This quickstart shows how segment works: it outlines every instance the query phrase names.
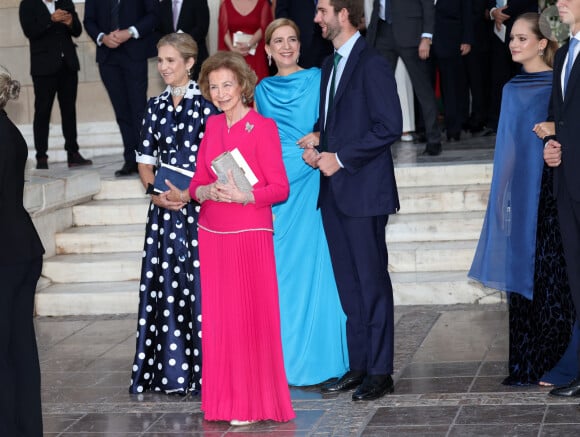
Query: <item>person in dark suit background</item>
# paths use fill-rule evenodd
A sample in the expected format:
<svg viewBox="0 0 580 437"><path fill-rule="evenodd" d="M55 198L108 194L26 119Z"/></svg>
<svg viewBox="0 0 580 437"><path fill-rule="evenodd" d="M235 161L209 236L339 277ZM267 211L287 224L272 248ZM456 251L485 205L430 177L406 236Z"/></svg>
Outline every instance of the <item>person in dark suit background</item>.
<svg viewBox="0 0 580 437"><path fill-rule="evenodd" d="M162 36L171 33L181 31L190 34L198 45L198 53L191 76L192 80L197 80L203 61L209 56L206 41L209 25L210 15L207 0L159 0L160 16L159 30Z"/></svg>
<svg viewBox="0 0 580 437"><path fill-rule="evenodd" d="M320 67L323 61L333 50L332 44L327 40L322 37L320 26L313 22L316 11L317 0L277 0L275 3L275 18L288 18L292 20L297 24L300 31L301 48L299 64L304 68Z"/></svg>
<svg viewBox="0 0 580 437"><path fill-rule="evenodd" d="M41 402L40 368L33 320L34 298L37 282L41 273L44 249L30 217L23 205L24 171L28 153L27 145L23 137L4 110L8 101L19 97L20 83L12 79L8 71L0 65L0 227L2 231L0 238L0 276L2 280L0 291L0 387L0 436L43 437Z"/></svg>
<svg viewBox="0 0 580 437"><path fill-rule="evenodd" d="M390 146L402 136L402 115L393 72L385 58L369 46L357 30L363 13L363 2L356 0L319 0L315 20L321 27L323 37L333 43L336 55L327 57L322 67L321 92L319 111L320 152L316 151L312 133L298 141L304 149L303 159L311 166L320 170L321 178L318 202L321 212L342 307L347 315L347 339L349 354L350 370L335 382L323 386L322 392L339 392L358 387L351 399L357 401L376 399L394 390L392 377L394 344L393 291L387 268L388 260L385 233L388 217L400 208Z"/></svg>
<svg viewBox="0 0 580 437"><path fill-rule="evenodd" d="M124 166L114 174L118 176L126 176L138 172L135 153L138 142L143 113L147 100L148 68L147 59L156 55L156 38L155 31L158 27L158 0L86 0L84 22L85 30L97 45L96 58L101 78L110 98L120 130L124 147Z"/></svg>
<svg viewBox="0 0 580 437"><path fill-rule="evenodd" d="M373 9L366 36L368 42L387 58L394 73L398 58L402 58L408 72L418 101L421 109L425 126L427 144L424 153L431 155L439 155L441 151L441 135L437 120L437 109L434 90L430 78L429 67L427 60L430 55L431 45L435 23L435 12L433 0L374 0Z"/></svg>
<svg viewBox="0 0 580 437"><path fill-rule="evenodd" d="M556 200L570 289L576 312L576 322L580 320L580 250L580 171L580 126L578 122L580 115L580 62L578 54L580 50L580 0L560 0L557 4L561 21L570 26L571 40L558 50L554 59L551 114L555 123L555 137L548 137L544 149L544 159L547 165L554 168L554 194ZM553 389L549 394L567 397L580 397L580 368L578 368L576 377L569 385ZM580 363L580 348L578 348L578 358Z"/></svg>
<svg viewBox="0 0 580 437"><path fill-rule="evenodd" d="M81 36L82 26L72 0L60 0L45 2L41 0L22 0L19 9L19 15L21 26L25 35L29 40L30 54L30 72L32 77L35 96L33 128L34 142L36 151L37 169L48 169L48 143L50 118L55 96L58 96L63 134L65 141L64 147L67 152L68 167L73 167L92 164L90 160L85 159L80 155L77 140L76 109L79 63L75 44L71 38Z"/></svg>
<svg viewBox="0 0 580 437"><path fill-rule="evenodd" d="M512 61L511 54L509 47L509 37L513 24L518 16L526 12L538 12L538 0L488 0L487 7L489 10L489 16L493 26L499 29L501 25L505 25L505 41L502 41L495 33L491 37L491 78L490 99L486 126L494 132L497 130L497 126L501 104L501 98L503 87L510 79L520 71L520 65Z"/></svg>
<svg viewBox="0 0 580 437"><path fill-rule="evenodd" d="M471 0L472 12L471 22L473 27L473 43L470 51L463 59L465 64L469 94L470 94L464 104L463 112L470 115L464 127L473 134L478 134L482 132L484 128L488 111L488 106L490 82L490 51L491 29L489 25L489 12L487 9L487 0Z"/></svg>
<svg viewBox="0 0 580 437"><path fill-rule="evenodd" d="M444 109L446 133L448 141L459 141L463 124L466 120L468 114L465 110L465 102L468 98L466 71L463 58L470 52L473 39L473 30L471 8L471 2L464 0L438 0L435 6L435 29L433 37L433 50L436 63L440 73L441 88Z"/></svg>

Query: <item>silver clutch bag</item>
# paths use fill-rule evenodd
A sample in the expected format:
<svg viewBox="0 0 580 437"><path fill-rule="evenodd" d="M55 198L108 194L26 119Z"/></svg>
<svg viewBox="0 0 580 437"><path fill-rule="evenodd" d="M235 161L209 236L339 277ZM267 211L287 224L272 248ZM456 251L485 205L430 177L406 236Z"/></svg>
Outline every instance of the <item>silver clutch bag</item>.
<svg viewBox="0 0 580 437"><path fill-rule="evenodd" d="M229 170L232 170L233 179L240 191L248 193L252 191L252 187L256 184L258 180L253 172L237 148L231 151L227 151L221 154L212 160L211 165L213 170L216 174L220 183L227 183L227 175Z"/></svg>

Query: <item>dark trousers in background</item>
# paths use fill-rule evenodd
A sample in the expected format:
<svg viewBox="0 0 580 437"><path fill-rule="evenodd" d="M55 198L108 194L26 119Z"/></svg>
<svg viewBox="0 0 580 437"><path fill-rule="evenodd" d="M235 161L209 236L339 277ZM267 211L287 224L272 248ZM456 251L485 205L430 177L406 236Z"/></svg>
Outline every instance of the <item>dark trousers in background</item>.
<svg viewBox="0 0 580 437"><path fill-rule="evenodd" d="M99 70L101 78L111 101L122 138L124 147L124 159L126 163L135 163L136 159L135 153L139 140L143 114L147 101L147 60L134 60L128 57L125 53L113 51L106 61L99 64Z"/></svg>
<svg viewBox="0 0 580 437"><path fill-rule="evenodd" d="M392 32L392 26L381 20L379 20L377 31L375 47L389 62L394 73L398 58L401 57L409 74L413 88L421 109L425 126L426 138L428 143L439 143L441 140L441 133L438 125L437 116L438 113L436 103L434 90L429 77L429 66L426 61L420 59L418 55L418 47L397 47Z"/></svg>
<svg viewBox="0 0 580 437"><path fill-rule="evenodd" d="M76 103L78 84L78 72L72 70L63 62L60 69L57 73L49 75L38 75L32 76L35 97L34 108L33 130L36 158L47 158L50 119L53 105L56 96L58 100L61 116L62 130L65 141L65 150L70 153L77 152L79 148L77 141Z"/></svg>
<svg viewBox="0 0 580 437"><path fill-rule="evenodd" d="M0 276L2 283L0 290L0 388L0 435L8 437L42 437L43 433L41 403L41 395L40 370L36 339L33 321L34 297L37 284L42 268L42 256L30 261L9 265L0 265Z"/></svg>

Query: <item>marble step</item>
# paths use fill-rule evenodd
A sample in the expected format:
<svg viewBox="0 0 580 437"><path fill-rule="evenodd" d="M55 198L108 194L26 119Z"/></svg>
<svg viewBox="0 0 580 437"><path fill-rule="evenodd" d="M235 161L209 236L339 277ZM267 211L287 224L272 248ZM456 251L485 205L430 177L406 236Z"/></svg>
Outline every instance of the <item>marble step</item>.
<svg viewBox="0 0 580 437"><path fill-rule="evenodd" d="M465 271L470 268L477 243L474 239L469 241L448 241L408 242L388 244L389 260L389 272L429 272L452 271Z"/></svg>
<svg viewBox="0 0 580 437"><path fill-rule="evenodd" d="M395 305L448 305L465 303L474 304L487 304L505 302L505 293L484 287L480 284L468 278L466 271L442 271L440 272L394 273L390 274L393 287Z"/></svg>
<svg viewBox="0 0 580 437"><path fill-rule="evenodd" d="M36 292L35 299L35 310L37 315L42 316L94 315L107 314L117 314L136 313L138 308L139 294L139 281L124 281L120 282L100 282L78 283L54 284Z"/></svg>
<svg viewBox="0 0 580 437"><path fill-rule="evenodd" d="M407 242L447 241L460 240L478 240L483 222L484 216L484 211L472 211L470 212L421 213L411 214L398 214L390 216L386 231L386 239L388 243Z"/></svg>
<svg viewBox="0 0 580 437"><path fill-rule="evenodd" d="M426 187L444 185L476 185L481 184L489 186L493 172L493 163L489 162L482 163L456 164L444 163L446 164L420 165L397 165L395 168L395 173L397 184L399 188L408 187Z"/></svg>
<svg viewBox="0 0 580 437"><path fill-rule="evenodd" d="M35 301L37 314L43 316L90 315L133 313L137 312L139 297L139 281L132 281L53 284L37 291ZM445 305L467 303L471 304L475 303L484 304L496 303L505 301L505 294L494 290L485 288L479 284L467 278L465 270L452 272L391 273L395 305L430 305L434 304Z"/></svg>
<svg viewBox="0 0 580 437"><path fill-rule="evenodd" d="M87 226L70 228L55 235L56 247L57 254L90 253L127 252L139 251L143 248L145 225L141 223L137 224Z"/></svg>
<svg viewBox="0 0 580 437"><path fill-rule="evenodd" d="M103 179L101 182L101 190L93 197L95 200L114 199L148 198L139 178L135 176L136 177L131 177L112 179Z"/></svg>
<svg viewBox="0 0 580 437"><path fill-rule="evenodd" d="M477 184L475 185L437 185L426 187L405 187L399 188L400 209L399 214L430 213L437 212L486 211L490 188L488 184Z"/></svg>
<svg viewBox="0 0 580 437"><path fill-rule="evenodd" d="M138 280L140 276L140 272L142 252L127 252L84 254L59 255L46 259L44 262L42 275L54 283L110 282Z"/></svg>
<svg viewBox="0 0 580 437"><path fill-rule="evenodd" d="M119 199L115 199L92 201L79 205L73 206L73 222L76 226L130 224L144 224L146 220L147 210L150 201L146 196L141 198Z"/></svg>

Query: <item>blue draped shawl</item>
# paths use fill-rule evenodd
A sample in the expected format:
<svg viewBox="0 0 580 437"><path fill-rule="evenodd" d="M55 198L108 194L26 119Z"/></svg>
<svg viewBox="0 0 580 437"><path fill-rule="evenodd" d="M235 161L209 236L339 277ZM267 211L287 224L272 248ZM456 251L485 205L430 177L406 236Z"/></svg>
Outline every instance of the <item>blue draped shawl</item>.
<svg viewBox="0 0 580 437"><path fill-rule="evenodd" d="M518 293L529 299L533 298L536 236L539 198L543 165L543 143L532 130L534 124L546 120L552 84L552 71L536 73L523 73L515 77L504 86L499 124L497 132L493 173L489 200L481 234L471 268L467 275L488 287L504 291Z"/></svg>

